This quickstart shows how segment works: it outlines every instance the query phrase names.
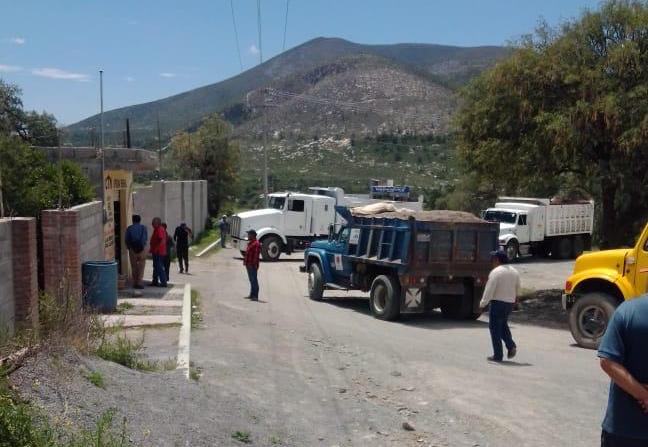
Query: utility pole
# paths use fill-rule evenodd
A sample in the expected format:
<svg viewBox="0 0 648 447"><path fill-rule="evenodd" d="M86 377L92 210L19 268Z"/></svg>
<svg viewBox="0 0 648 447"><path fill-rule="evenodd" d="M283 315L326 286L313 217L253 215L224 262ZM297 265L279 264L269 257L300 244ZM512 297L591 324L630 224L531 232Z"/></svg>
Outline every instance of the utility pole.
<svg viewBox="0 0 648 447"><path fill-rule="evenodd" d="M162 176L162 158L161 137L160 125L159 116L159 111L157 114L157 128L158 150L158 158L159 166L160 180Z"/></svg>
<svg viewBox="0 0 648 447"><path fill-rule="evenodd" d="M3 202L2 185L2 170L0 166L0 218L4 218L4 206Z"/></svg>
<svg viewBox="0 0 648 447"><path fill-rule="evenodd" d="M57 129L58 153L58 172L59 176L58 183L58 209L61 210L63 209L63 202L62 198L63 192L63 177L62 158L61 137L61 133L59 129Z"/></svg>
<svg viewBox="0 0 648 447"><path fill-rule="evenodd" d="M105 167L104 144L104 116L103 93L103 70L99 70L100 80L100 145L101 167L101 197L104 220L104 224L106 219L105 188Z"/></svg>

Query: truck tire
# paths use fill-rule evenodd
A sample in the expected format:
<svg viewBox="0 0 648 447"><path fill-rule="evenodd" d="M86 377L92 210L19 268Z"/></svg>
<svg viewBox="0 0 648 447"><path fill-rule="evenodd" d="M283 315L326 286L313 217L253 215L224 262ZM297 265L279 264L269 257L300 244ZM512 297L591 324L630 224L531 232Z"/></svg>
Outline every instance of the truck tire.
<svg viewBox="0 0 648 447"><path fill-rule="evenodd" d="M517 259L519 252L519 243L515 239L511 239L506 245L505 248L505 252L507 256L508 260L508 262L513 262Z"/></svg>
<svg viewBox="0 0 648 447"><path fill-rule="evenodd" d="M579 257L583 252L585 248L585 243L582 236L578 235L577 235L573 237L572 244L572 258L575 259Z"/></svg>
<svg viewBox="0 0 648 447"><path fill-rule="evenodd" d="M572 243L571 238L567 237L561 237L553 240L552 243L551 254L553 259L569 259L572 253Z"/></svg>
<svg viewBox="0 0 648 447"><path fill-rule="evenodd" d="M317 301L321 301L323 297L324 285L322 272L321 267L318 262L314 262L309 266L308 277L308 289L309 299Z"/></svg>
<svg viewBox="0 0 648 447"><path fill-rule="evenodd" d="M585 294L576 300L569 313L569 326L574 339L579 346L589 349L597 349L609 322L617 306L617 302L613 297L605 293L597 292L593 292Z"/></svg>
<svg viewBox="0 0 648 447"><path fill-rule="evenodd" d="M273 262L278 260L281 254L283 244L281 240L278 236L271 235L264 238L261 242L262 247L261 252L262 259L265 261L269 261Z"/></svg>
<svg viewBox="0 0 648 447"><path fill-rule="evenodd" d="M384 320L395 320L400 314L400 301L401 290L399 282L392 277L385 275L378 275L372 283L370 293L370 306L372 314L376 318Z"/></svg>

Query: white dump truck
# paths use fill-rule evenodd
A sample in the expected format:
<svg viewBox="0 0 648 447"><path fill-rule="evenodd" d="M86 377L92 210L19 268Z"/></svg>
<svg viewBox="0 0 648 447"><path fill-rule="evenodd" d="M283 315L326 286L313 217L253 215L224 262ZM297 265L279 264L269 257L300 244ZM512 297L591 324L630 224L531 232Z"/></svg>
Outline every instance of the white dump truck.
<svg viewBox="0 0 648 447"><path fill-rule="evenodd" d="M423 207L423 198L419 197L417 201L399 200L395 201L373 198L369 195L345 195L343 189L335 187L311 187L310 193L286 192L269 194L269 208L243 212L232 216L230 224L230 233L234 248L244 253L247 246L247 230L255 229L262 248L261 254L264 261L277 261L282 253L288 254L305 249L315 240L327 238L330 225L342 223L343 219L335 210L335 206L355 207L380 202L390 202L401 208L405 208L415 211L421 211Z"/></svg>
<svg viewBox="0 0 648 447"><path fill-rule="evenodd" d="M556 259L576 258L585 250L591 249L591 238L593 230L594 210L594 201L562 201L539 198L507 197L499 197L494 207L488 209L482 212L483 219L500 223L499 243L500 247L505 250L510 261L514 260L521 255L551 256Z"/></svg>

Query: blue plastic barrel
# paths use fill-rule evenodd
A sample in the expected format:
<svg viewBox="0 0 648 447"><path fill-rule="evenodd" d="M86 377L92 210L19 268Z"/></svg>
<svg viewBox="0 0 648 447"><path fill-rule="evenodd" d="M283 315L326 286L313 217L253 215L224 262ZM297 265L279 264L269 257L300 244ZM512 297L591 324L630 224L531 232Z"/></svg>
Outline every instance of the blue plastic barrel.
<svg viewBox="0 0 648 447"><path fill-rule="evenodd" d="M86 305L96 309L101 312L112 312L116 310L117 302L118 276L118 265L116 261L89 261L82 264L82 278L84 302Z"/></svg>

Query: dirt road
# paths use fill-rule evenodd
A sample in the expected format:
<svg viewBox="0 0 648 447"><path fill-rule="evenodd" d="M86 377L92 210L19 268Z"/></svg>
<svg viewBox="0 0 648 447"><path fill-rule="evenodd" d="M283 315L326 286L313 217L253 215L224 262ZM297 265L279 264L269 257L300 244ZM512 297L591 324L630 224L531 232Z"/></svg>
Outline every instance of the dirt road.
<svg viewBox="0 0 648 447"><path fill-rule="evenodd" d="M486 362L490 347L486 319L468 323L447 322L438 315L405 318L398 322L384 322L371 317L363 293L326 292L327 300L315 303L306 297L306 277L298 271L300 256L260 266L261 303L246 301L247 281L239 258L235 258L232 250L225 250L195 266L191 284L201 292L204 327L192 333L192 361L204 370L199 385L207 397L237 403L224 409L227 415L212 415L221 430L249 432L254 445L339 446L391 445L472 446L531 446L564 445L589 447L598 443L600 421L606 400L607 382L598 368L595 353L575 347L568 331L534 324L533 320L513 324L512 330L520 349L516 361L499 365ZM541 275L544 267L537 267L531 275L525 271L538 263L525 263L519 266L525 277ZM404 430L406 420L415 430ZM559 288L564 277L553 280ZM229 439L230 445L240 445L235 439ZM572 267L558 266L557 272Z"/></svg>

